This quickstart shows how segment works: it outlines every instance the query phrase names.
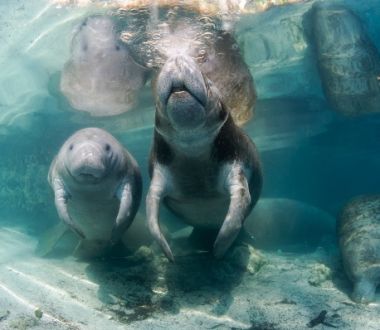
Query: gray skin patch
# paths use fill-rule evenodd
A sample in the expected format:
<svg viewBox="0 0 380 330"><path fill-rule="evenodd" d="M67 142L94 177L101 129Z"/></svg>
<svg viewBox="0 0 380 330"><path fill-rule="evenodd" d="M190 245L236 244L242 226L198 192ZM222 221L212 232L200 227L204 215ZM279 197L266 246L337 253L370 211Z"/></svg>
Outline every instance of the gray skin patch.
<svg viewBox="0 0 380 330"><path fill-rule="evenodd" d="M228 111L222 103L218 91L208 79L204 77L197 65L190 57L179 56L166 63L159 74L155 91L156 97L156 121L154 138L150 161L151 184L147 196L147 217L150 231L170 260L174 260L171 250L159 227L158 213L161 202L178 215L186 222L196 228L218 231L214 245L213 252L216 257L222 257L234 241L241 229L244 221L259 197L262 185L262 173L258 155L254 143L234 123ZM180 103L172 102L168 108L166 101L169 95L177 94L180 77L188 99L194 98L201 101L192 110L206 114L202 123L189 128L173 120L177 119L169 114L174 107L178 115L181 110L177 104L183 105L182 98ZM177 88L172 88L174 80Z"/></svg>

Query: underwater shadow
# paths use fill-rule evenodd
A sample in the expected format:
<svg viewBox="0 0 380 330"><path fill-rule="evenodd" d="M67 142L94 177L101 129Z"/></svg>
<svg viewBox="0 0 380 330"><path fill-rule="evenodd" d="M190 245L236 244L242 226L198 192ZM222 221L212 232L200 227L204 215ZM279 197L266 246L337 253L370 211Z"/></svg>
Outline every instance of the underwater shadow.
<svg viewBox="0 0 380 330"><path fill-rule="evenodd" d="M153 300L154 293L152 289L157 279L157 272L154 264L151 259L137 258L134 256L120 258L103 260L93 260L87 267L85 271L89 279L99 285L97 295L99 299L104 305L104 311L112 315L114 319L122 323L128 324L134 321L141 321L151 316L159 308Z"/></svg>
<svg viewBox="0 0 380 330"><path fill-rule="evenodd" d="M142 247L133 255L126 257L105 260L93 261L88 265L85 271L88 278L99 285L97 296L104 305L103 309L115 319L121 323L128 324L158 315L170 314L175 315L180 313L182 309L196 309L208 307L207 313L217 316L226 314L234 301L233 289L240 284L244 275L248 274L249 253L243 252L247 249L239 245L222 260L217 260L209 253L192 253L181 256L177 254L175 263L171 263L162 254L147 247ZM238 259L233 262L231 258Z"/></svg>
<svg viewBox="0 0 380 330"><path fill-rule="evenodd" d="M171 302L167 306L171 313L179 313L182 308L193 309L208 305L213 307L207 312L215 316L220 316L226 314L234 301L234 297L232 293L233 289L240 284L244 276L256 272L262 259L256 260L252 264L252 254L255 251L240 237L221 260L216 259L210 251L212 246L202 250L196 250L192 234L188 237L178 238L172 242L175 254L175 263L167 263L164 272L165 283L167 290L165 298L167 302ZM183 250L180 248L184 246L188 246ZM208 242L214 242L213 238Z"/></svg>

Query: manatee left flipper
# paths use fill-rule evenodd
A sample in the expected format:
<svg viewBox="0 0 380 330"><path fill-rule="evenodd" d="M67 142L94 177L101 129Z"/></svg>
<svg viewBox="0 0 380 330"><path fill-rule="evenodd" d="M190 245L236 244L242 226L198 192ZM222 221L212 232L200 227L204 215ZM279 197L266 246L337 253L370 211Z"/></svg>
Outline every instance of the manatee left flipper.
<svg viewBox="0 0 380 330"><path fill-rule="evenodd" d="M112 230L111 239L111 244L113 245L117 243L120 239L124 233L131 225L138 207L133 207L133 188L131 182L128 181L127 178L124 178L116 193L116 197L120 200L120 204L118 212L115 223Z"/></svg>
<svg viewBox="0 0 380 330"><path fill-rule="evenodd" d="M47 230L43 233L39 240L35 249L35 254L38 256L43 257L47 255L52 252L54 248L60 240L68 230L68 228L61 220L60 222Z"/></svg>
<svg viewBox="0 0 380 330"><path fill-rule="evenodd" d="M227 173L225 180L222 179L225 183L223 188L230 194L230 202L228 211L222 226L215 241L213 251L215 258L221 258L232 244L240 232L244 220L252 208L251 197L246 176L245 176L243 168L240 164L235 162L231 165L227 165L222 173Z"/></svg>

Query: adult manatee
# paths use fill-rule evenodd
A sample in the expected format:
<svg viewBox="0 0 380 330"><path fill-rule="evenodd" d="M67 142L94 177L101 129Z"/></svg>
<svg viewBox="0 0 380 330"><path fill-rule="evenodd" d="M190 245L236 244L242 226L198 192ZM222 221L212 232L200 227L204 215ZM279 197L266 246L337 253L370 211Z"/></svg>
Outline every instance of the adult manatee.
<svg viewBox="0 0 380 330"><path fill-rule="evenodd" d="M189 56L179 55L168 59L158 75L155 88L156 102L156 114L154 138L150 161L150 173L152 178L146 202L148 224L150 231L169 259L174 260L172 252L160 229L158 215L161 202L178 215L186 222L197 229L213 232L217 234L213 249L215 257L222 257L232 244L239 233L244 221L259 197L262 185L262 172L256 147L249 137L235 124L220 95L219 91L201 70L196 62Z"/></svg>

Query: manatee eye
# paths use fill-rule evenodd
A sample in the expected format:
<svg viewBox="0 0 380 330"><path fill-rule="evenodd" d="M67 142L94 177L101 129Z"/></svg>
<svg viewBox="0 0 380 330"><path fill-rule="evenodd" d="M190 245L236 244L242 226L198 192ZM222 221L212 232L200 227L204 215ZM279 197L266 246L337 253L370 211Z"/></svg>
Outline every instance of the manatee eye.
<svg viewBox="0 0 380 330"><path fill-rule="evenodd" d="M105 146L105 150L108 151L110 151L111 147L109 144L106 144Z"/></svg>
<svg viewBox="0 0 380 330"><path fill-rule="evenodd" d="M74 148L73 144L70 144L69 149L70 151L73 150L73 146Z"/></svg>
<svg viewBox="0 0 380 330"><path fill-rule="evenodd" d="M120 46L118 45L115 46L116 51L119 51L120 50Z"/></svg>

